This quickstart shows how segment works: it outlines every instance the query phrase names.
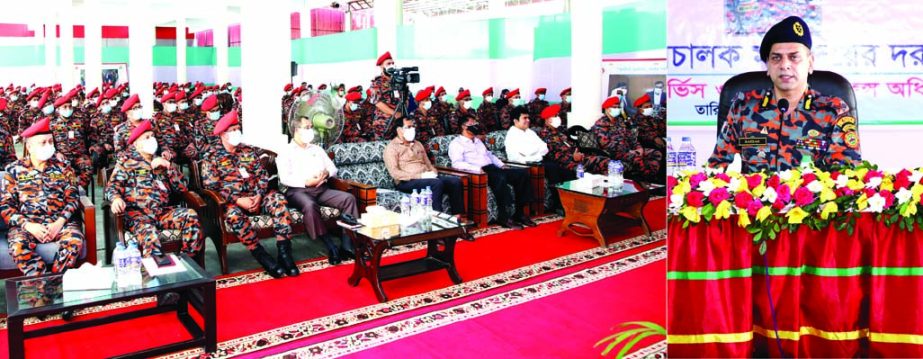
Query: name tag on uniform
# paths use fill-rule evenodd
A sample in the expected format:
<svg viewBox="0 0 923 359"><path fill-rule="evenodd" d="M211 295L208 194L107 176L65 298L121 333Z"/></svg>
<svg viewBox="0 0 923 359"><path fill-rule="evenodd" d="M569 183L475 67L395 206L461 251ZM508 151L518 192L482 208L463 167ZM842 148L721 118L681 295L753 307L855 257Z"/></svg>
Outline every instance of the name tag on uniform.
<svg viewBox="0 0 923 359"><path fill-rule="evenodd" d="M161 180L155 180L156 184L161 190L166 191L167 191L167 188Z"/></svg>
<svg viewBox="0 0 923 359"><path fill-rule="evenodd" d="M241 167L240 166L239 171L240 173L243 178L246 179L250 177L249 173L248 172L245 168Z"/></svg>
<svg viewBox="0 0 923 359"><path fill-rule="evenodd" d="M739 138L738 145L742 147L751 147L764 146L768 144L768 139L765 137L747 137L743 138Z"/></svg>
<svg viewBox="0 0 923 359"><path fill-rule="evenodd" d="M75 137L75 132L72 130L68 132L68 138L70 139L74 139Z"/></svg>

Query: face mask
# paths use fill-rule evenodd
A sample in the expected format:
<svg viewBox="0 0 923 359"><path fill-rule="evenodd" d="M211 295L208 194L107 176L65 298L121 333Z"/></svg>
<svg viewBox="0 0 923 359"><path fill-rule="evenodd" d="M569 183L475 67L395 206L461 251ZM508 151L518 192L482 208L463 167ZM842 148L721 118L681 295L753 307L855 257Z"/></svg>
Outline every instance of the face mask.
<svg viewBox="0 0 923 359"><path fill-rule="evenodd" d="M43 114L48 115L49 115L53 112L54 108L53 105L46 105L42 110Z"/></svg>
<svg viewBox="0 0 923 359"><path fill-rule="evenodd" d="M38 106L38 101L31 101L29 104L31 108L37 108Z"/></svg>
<svg viewBox="0 0 923 359"><path fill-rule="evenodd" d="M239 145L241 141L242 137L242 133L238 130L228 132L227 137L227 141L230 145L235 147Z"/></svg>
<svg viewBox="0 0 923 359"><path fill-rule="evenodd" d="M563 96L562 99L562 101L567 102L569 100L569 96Z"/></svg>
<svg viewBox="0 0 923 359"><path fill-rule="evenodd" d="M339 91L338 95L340 96L338 97L343 97L345 96L345 92L343 91Z"/></svg>
<svg viewBox="0 0 923 359"><path fill-rule="evenodd" d="M445 95L441 95L440 97L439 95L439 101L444 102L445 100Z"/></svg>
<svg viewBox="0 0 923 359"><path fill-rule="evenodd" d="M208 117L209 119L214 121L219 119L220 117L220 112L216 111L210 111L212 112L208 112Z"/></svg>
<svg viewBox="0 0 923 359"><path fill-rule="evenodd" d="M415 135L415 128L404 128L403 131L403 136L406 141L410 142L414 141Z"/></svg>
<svg viewBox="0 0 923 359"><path fill-rule="evenodd" d="M200 106L202 104L203 100L201 99L194 99L194 102L195 106Z"/></svg>
<svg viewBox="0 0 923 359"><path fill-rule="evenodd" d="M303 128L298 130L299 132L299 136L302 142L307 144L313 142L314 136L314 130L312 129L307 129Z"/></svg>
<svg viewBox="0 0 923 359"><path fill-rule="evenodd" d="M123 92L122 95L122 97L128 97L128 93L127 92Z"/></svg>
<svg viewBox="0 0 923 359"><path fill-rule="evenodd" d="M79 101L75 99L71 101L72 107L77 107L79 105Z"/></svg>
<svg viewBox="0 0 923 359"><path fill-rule="evenodd" d="M35 152L36 158L41 161L46 161L50 159L55 153L55 149L54 145L46 145L36 149Z"/></svg>
<svg viewBox="0 0 923 359"><path fill-rule="evenodd" d="M486 96L484 100L486 101L484 102L493 102L493 96Z"/></svg>
<svg viewBox="0 0 923 359"><path fill-rule="evenodd" d="M110 105L106 104L105 104L103 105L102 105L101 109L103 113L109 113L111 111L112 107Z"/></svg>
<svg viewBox="0 0 923 359"><path fill-rule="evenodd" d="M110 107L114 108L118 106L118 101L114 100L113 100L109 102Z"/></svg>
<svg viewBox="0 0 923 359"><path fill-rule="evenodd" d="M470 101L465 101L462 106L466 109L470 109L472 105Z"/></svg>
<svg viewBox="0 0 923 359"><path fill-rule="evenodd" d="M553 117L549 119L549 123L552 127L556 128L560 127L561 123L561 119L558 117Z"/></svg>
<svg viewBox="0 0 923 359"><path fill-rule="evenodd" d="M154 137L149 137L142 145L141 150L145 153L152 155L155 154L158 148L158 144L156 138Z"/></svg>
<svg viewBox="0 0 923 359"><path fill-rule="evenodd" d="M88 105L95 105L97 103L98 99L99 98L91 98L93 99L89 99L87 102Z"/></svg>
<svg viewBox="0 0 923 359"><path fill-rule="evenodd" d="M429 110L431 108L432 104L430 101L426 101L421 104L421 105L425 110Z"/></svg>
<svg viewBox="0 0 923 359"><path fill-rule="evenodd" d="M177 107L177 105L175 104L166 104L165 107L166 112L171 113L176 111Z"/></svg>
<svg viewBox="0 0 923 359"><path fill-rule="evenodd" d="M483 132L483 128L478 124L476 124L468 127L468 131L472 133L472 134L476 136L482 134Z"/></svg>
<svg viewBox="0 0 923 359"><path fill-rule="evenodd" d="M69 118L73 113L73 109L71 109L63 110L63 109L59 111L59 113L60 115L65 118Z"/></svg>
<svg viewBox="0 0 923 359"><path fill-rule="evenodd" d="M521 106L525 104L525 100L521 98L517 99L514 99L513 101L513 105L516 106Z"/></svg>
<svg viewBox="0 0 923 359"><path fill-rule="evenodd" d="M543 100L545 99L545 95L544 94L540 94L538 97L539 100Z"/></svg>
<svg viewBox="0 0 923 359"><path fill-rule="evenodd" d="M142 115L142 110L140 109L129 110L129 117L130 117L134 119L140 119Z"/></svg>
<svg viewBox="0 0 923 359"><path fill-rule="evenodd" d="M349 106L350 111L356 111L358 108L358 104L354 103L350 103Z"/></svg>
<svg viewBox="0 0 923 359"><path fill-rule="evenodd" d="M612 117L617 117L620 115L621 111L621 109L619 108L609 108L608 110L608 114Z"/></svg>
<svg viewBox="0 0 923 359"><path fill-rule="evenodd" d="M642 109L642 115L645 116L652 116L653 114L653 108L644 108L646 109Z"/></svg>
<svg viewBox="0 0 923 359"><path fill-rule="evenodd" d="M16 101L18 100L18 96L17 96L13 95L15 96L10 96L10 100L12 101Z"/></svg>
<svg viewBox="0 0 923 359"><path fill-rule="evenodd" d="M396 66L392 64L392 65L385 66L386 71L392 71L395 67Z"/></svg>
<svg viewBox="0 0 923 359"><path fill-rule="evenodd" d="M189 108L189 107L188 103L180 103L178 106L179 109L181 110L185 110Z"/></svg>

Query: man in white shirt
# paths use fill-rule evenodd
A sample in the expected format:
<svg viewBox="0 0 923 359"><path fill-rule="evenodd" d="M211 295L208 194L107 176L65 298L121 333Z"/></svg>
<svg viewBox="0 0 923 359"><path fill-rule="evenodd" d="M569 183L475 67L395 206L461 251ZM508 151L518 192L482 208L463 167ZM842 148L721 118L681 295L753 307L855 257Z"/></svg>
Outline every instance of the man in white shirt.
<svg viewBox="0 0 923 359"><path fill-rule="evenodd" d="M534 222L524 215L523 209L531 200L531 185L528 171L523 168L510 168L486 148L483 142L475 136L485 133L483 128L475 119L469 119L462 127L462 134L452 141L449 147L449 155L452 167L466 171L479 173L484 172L488 175L488 185L496 196L498 208L497 224L503 227L522 229L522 226L537 226ZM511 193L506 185L510 184L516 192L515 195L516 199L512 221L507 209L512 203Z"/></svg>
<svg viewBox="0 0 923 359"><path fill-rule="evenodd" d="M510 162L522 163L537 162L542 161L544 155L548 153L548 146L534 131L529 128L530 124L530 115L527 109L523 106L518 106L513 108L511 115L514 124L509 129L505 141L505 146L507 158Z"/></svg>
<svg viewBox="0 0 923 359"><path fill-rule="evenodd" d="M326 183L329 178L336 176L337 169L324 150L312 142L315 137L312 121L307 117L299 116L289 122L290 131L293 135L293 139L277 157L277 165L280 183L286 187L285 196L289 204L303 213L306 232L313 239L321 239L329 251L328 260L333 266L344 260L354 258L353 247L350 240L342 237L340 249L335 245L334 236L328 233L319 210L320 205L337 208L343 213L358 218L358 212L355 197L349 193L328 188Z"/></svg>

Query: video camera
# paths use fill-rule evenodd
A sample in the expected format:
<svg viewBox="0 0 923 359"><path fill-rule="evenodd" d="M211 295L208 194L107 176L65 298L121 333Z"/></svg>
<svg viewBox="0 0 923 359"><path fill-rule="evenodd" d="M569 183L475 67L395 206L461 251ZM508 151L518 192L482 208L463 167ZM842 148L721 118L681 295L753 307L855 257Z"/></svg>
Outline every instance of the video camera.
<svg viewBox="0 0 923 359"><path fill-rule="evenodd" d="M414 67L391 68L385 70L390 78L391 87L397 89L412 83L420 83L420 75L418 71L418 67L414 66Z"/></svg>

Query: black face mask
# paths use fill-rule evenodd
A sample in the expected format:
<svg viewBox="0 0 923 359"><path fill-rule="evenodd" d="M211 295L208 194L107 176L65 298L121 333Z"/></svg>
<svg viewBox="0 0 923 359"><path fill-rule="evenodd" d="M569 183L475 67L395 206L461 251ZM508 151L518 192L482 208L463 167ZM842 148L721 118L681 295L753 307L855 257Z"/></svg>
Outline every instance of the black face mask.
<svg viewBox="0 0 923 359"><path fill-rule="evenodd" d="M477 136L483 134L484 130L479 124L477 124L467 127L468 131Z"/></svg>

